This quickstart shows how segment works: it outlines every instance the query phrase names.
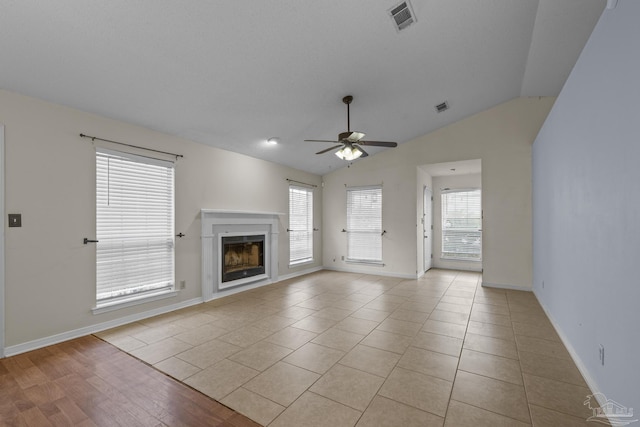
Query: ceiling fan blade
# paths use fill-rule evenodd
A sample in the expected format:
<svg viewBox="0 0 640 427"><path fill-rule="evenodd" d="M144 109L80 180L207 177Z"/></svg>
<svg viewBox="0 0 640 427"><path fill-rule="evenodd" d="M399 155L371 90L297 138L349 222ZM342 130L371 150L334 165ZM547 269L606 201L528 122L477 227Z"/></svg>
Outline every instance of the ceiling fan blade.
<svg viewBox="0 0 640 427"><path fill-rule="evenodd" d="M339 143L339 141L331 140L320 140L306 139L303 141L308 142L322 142L335 143Z"/></svg>
<svg viewBox="0 0 640 427"><path fill-rule="evenodd" d="M392 147L397 147L397 142L381 141L358 141L358 144L371 146Z"/></svg>
<svg viewBox="0 0 640 427"><path fill-rule="evenodd" d="M333 150L337 148L341 148L337 146L333 146L318 152L315 154L323 154L329 151Z"/></svg>

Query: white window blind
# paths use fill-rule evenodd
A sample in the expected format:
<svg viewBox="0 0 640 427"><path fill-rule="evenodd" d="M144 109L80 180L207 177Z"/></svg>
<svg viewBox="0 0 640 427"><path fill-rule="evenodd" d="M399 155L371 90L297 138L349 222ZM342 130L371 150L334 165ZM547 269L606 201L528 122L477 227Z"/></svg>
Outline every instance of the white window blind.
<svg viewBox="0 0 640 427"><path fill-rule="evenodd" d="M289 185L289 226L290 262L291 265L301 263L313 261L313 189L302 187L303 186Z"/></svg>
<svg viewBox="0 0 640 427"><path fill-rule="evenodd" d="M96 201L97 245L96 249L97 265L97 287L96 296L98 304L127 298L174 287L174 163L101 149L96 151Z"/></svg>
<svg viewBox="0 0 640 427"><path fill-rule="evenodd" d="M481 225L482 221L481 200L481 190L449 190L443 192L441 196L442 210L442 257L448 259L469 260L480 261L482 257L482 236Z"/></svg>
<svg viewBox="0 0 640 427"><path fill-rule="evenodd" d="M376 263L382 263L382 186L353 188L347 189L347 260L355 262Z"/></svg>

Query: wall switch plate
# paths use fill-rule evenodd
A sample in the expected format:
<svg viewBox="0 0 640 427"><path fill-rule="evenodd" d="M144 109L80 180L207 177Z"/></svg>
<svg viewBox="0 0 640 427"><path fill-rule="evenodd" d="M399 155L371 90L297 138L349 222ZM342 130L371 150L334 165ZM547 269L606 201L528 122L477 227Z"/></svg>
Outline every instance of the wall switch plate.
<svg viewBox="0 0 640 427"><path fill-rule="evenodd" d="M9 220L8 226L11 227L21 227L21 214L8 214L8 222Z"/></svg>
<svg viewBox="0 0 640 427"><path fill-rule="evenodd" d="M184 289L186 288L186 280L182 280L181 282L180 280L180 285L179 289L183 290Z"/></svg>
<svg viewBox="0 0 640 427"><path fill-rule="evenodd" d="M602 365L604 366L605 362L605 350L604 345L600 344L599 349L599 358Z"/></svg>

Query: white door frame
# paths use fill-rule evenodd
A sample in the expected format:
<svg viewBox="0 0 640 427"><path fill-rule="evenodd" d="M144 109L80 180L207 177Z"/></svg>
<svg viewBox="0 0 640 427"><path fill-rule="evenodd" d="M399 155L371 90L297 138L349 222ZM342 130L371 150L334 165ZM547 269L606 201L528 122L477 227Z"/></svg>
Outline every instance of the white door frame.
<svg viewBox="0 0 640 427"><path fill-rule="evenodd" d="M425 272L432 268L433 240L433 197L432 199L433 194L432 190L426 186L424 186L423 191L423 233L422 231L423 239L423 268ZM429 213L428 218L426 210L428 204L429 208ZM429 251L425 250L427 246L431 249Z"/></svg>
<svg viewBox="0 0 640 427"><path fill-rule="evenodd" d="M4 129L4 125L0 124L0 213L2 216L2 226L0 229L0 311L0 358L4 357L5 343L4 339L5 331L5 229L6 225L5 202L5 152Z"/></svg>

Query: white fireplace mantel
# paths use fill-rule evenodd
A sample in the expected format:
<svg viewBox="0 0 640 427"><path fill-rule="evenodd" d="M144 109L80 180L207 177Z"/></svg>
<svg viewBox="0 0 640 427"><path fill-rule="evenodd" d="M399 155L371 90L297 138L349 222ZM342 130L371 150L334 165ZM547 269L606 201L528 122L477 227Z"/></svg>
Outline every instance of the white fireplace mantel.
<svg viewBox="0 0 640 427"><path fill-rule="evenodd" d="M278 249L279 217L283 214L272 212L234 211L224 210L201 209L202 271L202 294L204 301L212 300L221 291L220 284L219 260L221 256L219 246L219 236L231 233L262 233L266 234L265 251L265 272L266 276L249 283L245 282L236 288L256 287L278 281Z"/></svg>

